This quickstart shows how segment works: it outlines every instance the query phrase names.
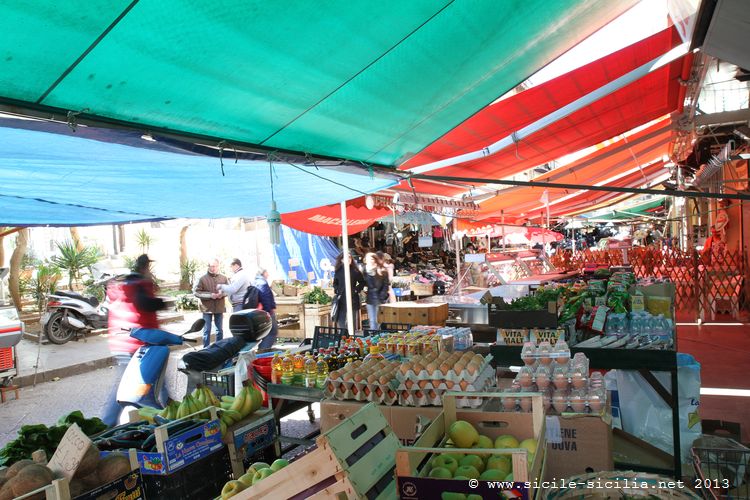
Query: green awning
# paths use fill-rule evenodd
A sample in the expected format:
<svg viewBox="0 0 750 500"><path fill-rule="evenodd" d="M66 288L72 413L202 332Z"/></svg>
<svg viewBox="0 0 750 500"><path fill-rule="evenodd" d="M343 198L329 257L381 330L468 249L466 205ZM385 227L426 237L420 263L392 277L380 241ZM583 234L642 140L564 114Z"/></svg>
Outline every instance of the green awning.
<svg viewBox="0 0 750 500"><path fill-rule="evenodd" d="M596 221L621 220L635 219L644 216L656 216L662 212L665 206L666 201L666 197L659 197L652 200L627 207L620 205L609 211L602 211L584 216Z"/></svg>
<svg viewBox="0 0 750 500"><path fill-rule="evenodd" d="M158 130L166 130L282 150L393 165L420 150L633 5L637 0L419 0L375 2L360 0L273 1L241 0L88 0L84 2L51 2L47 0L7 0L0 4L0 101L24 107L57 108Z"/></svg>

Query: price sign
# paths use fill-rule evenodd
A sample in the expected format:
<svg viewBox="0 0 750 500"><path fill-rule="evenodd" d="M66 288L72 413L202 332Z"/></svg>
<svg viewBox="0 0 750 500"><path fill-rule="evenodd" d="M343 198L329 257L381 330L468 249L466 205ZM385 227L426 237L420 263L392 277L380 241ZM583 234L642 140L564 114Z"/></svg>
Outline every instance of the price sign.
<svg viewBox="0 0 750 500"><path fill-rule="evenodd" d="M54 454L47 465L50 470L64 476L69 480L73 477L78 467L86 452L91 444L91 440L86 436L76 424L72 424L64 435Z"/></svg>
<svg viewBox="0 0 750 500"><path fill-rule="evenodd" d="M633 295L631 297L632 311L643 311L644 309L644 296L640 295Z"/></svg>
<svg viewBox="0 0 750 500"><path fill-rule="evenodd" d="M312 282L316 277L314 272L308 272L307 275L308 282Z"/></svg>
<svg viewBox="0 0 750 500"><path fill-rule="evenodd" d="M295 280L297 279L297 275L296 271L291 270L288 272L288 276L289 280Z"/></svg>
<svg viewBox="0 0 750 500"><path fill-rule="evenodd" d="M295 258L291 258L288 262L289 263L289 267L294 267L299 266L299 259Z"/></svg>

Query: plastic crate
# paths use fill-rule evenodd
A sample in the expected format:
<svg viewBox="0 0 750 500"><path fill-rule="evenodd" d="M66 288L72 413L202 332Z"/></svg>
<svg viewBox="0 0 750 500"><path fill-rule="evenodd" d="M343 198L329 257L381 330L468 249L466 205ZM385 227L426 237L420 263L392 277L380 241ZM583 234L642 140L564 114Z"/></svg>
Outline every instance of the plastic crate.
<svg viewBox="0 0 750 500"><path fill-rule="evenodd" d="M348 334L347 330L342 328L334 327L316 326L314 330L314 334L312 346L313 351L323 348L334 348L339 349L342 337Z"/></svg>
<svg viewBox="0 0 750 500"><path fill-rule="evenodd" d="M198 500L215 498L219 496L225 483L232 479L232 470L228 450L224 446L222 449L174 473L166 475L142 475L143 479L146 498L194 499Z"/></svg>
<svg viewBox="0 0 750 500"><path fill-rule="evenodd" d="M14 347L8 347L4 348L0 348L0 370L7 370L12 368L15 366L14 361Z"/></svg>
<svg viewBox="0 0 750 500"><path fill-rule="evenodd" d="M226 373L216 372L202 372L203 380L203 385L207 386L210 389L219 397L224 395L233 396L235 395L235 377L233 372Z"/></svg>

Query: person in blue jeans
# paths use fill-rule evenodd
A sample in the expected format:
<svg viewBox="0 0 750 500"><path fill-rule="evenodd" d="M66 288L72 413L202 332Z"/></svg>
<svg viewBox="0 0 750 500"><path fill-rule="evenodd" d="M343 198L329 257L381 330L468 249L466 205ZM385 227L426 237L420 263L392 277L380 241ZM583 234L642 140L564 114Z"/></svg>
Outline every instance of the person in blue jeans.
<svg viewBox="0 0 750 500"><path fill-rule="evenodd" d="M262 340L257 349L270 349L274 343L278 333L278 325L275 312L276 308L276 304L274 295L268 283L269 275L267 269L260 269L256 277L255 285L258 290L260 308L268 313L272 320L272 328L269 334Z"/></svg>
<svg viewBox="0 0 750 500"><path fill-rule="evenodd" d="M216 328L216 341L222 340L223 336L223 313L225 312L226 304L225 295L217 291L219 285L228 285L228 279L219 272L219 259L214 259L209 262L208 268L208 272L200 278L194 288L194 295L201 300L201 309L205 323L203 334L203 347L207 347L210 343L211 328L212 320Z"/></svg>
<svg viewBox="0 0 750 500"><path fill-rule="evenodd" d="M374 253L367 253L365 257L365 272L364 276L367 288L366 295L366 304L368 315L369 329L375 330L379 329L378 317L378 313L380 305L387 302L389 297L389 284L388 273L379 257Z"/></svg>

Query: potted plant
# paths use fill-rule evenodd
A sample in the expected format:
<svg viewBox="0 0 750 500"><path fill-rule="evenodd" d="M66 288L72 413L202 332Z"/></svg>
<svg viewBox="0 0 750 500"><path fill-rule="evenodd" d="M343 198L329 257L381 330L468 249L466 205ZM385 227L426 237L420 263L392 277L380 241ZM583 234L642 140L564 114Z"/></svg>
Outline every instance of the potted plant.
<svg viewBox="0 0 750 500"><path fill-rule="evenodd" d="M95 247L85 247L79 250L74 243L68 241L63 242L55 242L60 254L51 258L51 262L59 268L68 272L68 285L70 290L73 290L73 284L80 281L82 271L89 268L99 260L100 256L99 250Z"/></svg>

